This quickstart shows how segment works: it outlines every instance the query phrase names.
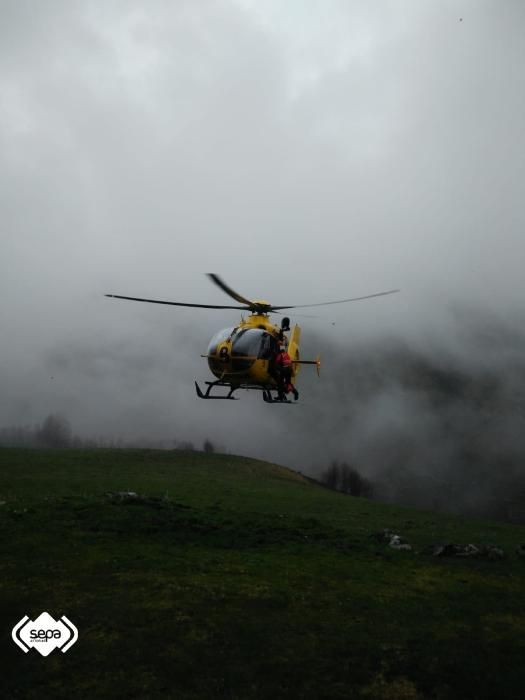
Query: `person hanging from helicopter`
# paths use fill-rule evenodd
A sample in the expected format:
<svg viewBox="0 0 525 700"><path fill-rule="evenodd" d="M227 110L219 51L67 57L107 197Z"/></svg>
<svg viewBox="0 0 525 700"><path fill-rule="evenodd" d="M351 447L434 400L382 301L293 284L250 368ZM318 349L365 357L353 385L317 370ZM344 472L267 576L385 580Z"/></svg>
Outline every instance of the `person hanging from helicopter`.
<svg viewBox="0 0 525 700"><path fill-rule="evenodd" d="M279 342L278 349L273 362L274 376L278 386L278 392L279 400L284 401L288 393L293 393L295 402L299 399L299 394L292 382L292 361L282 342Z"/></svg>

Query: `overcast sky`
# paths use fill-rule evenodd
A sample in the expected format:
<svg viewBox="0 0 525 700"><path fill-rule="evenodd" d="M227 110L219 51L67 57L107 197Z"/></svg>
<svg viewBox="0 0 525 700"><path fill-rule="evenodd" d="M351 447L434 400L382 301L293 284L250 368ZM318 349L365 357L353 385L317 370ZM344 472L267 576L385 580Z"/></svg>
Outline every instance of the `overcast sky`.
<svg viewBox="0 0 525 700"><path fill-rule="evenodd" d="M401 287L401 295L315 311L321 319L301 319L306 352L317 354L324 343L350 349L354 338L396 336L421 345L436 337L456 343L451 311L459 305L509 320L520 314L524 298L525 4L519 0L251 1L55 1L0 0L0 221L1 425L38 422L51 411L66 414L79 434L212 438L223 445L266 455L262 424L271 432L281 420L253 394L234 404L198 402L192 380L208 378L207 365L200 357L214 331L237 322L237 312L173 309L105 299L104 292L204 303L229 303L202 273L218 272L241 294L282 304L319 302Z"/></svg>

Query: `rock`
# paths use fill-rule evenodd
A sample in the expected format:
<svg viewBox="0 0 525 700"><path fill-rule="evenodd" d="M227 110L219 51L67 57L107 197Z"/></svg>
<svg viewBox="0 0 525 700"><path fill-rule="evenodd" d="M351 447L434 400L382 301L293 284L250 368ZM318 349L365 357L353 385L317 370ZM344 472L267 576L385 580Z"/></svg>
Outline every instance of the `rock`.
<svg viewBox="0 0 525 700"><path fill-rule="evenodd" d="M411 551L412 549L411 545L405 542L403 542L399 536L394 536L389 543L389 546L394 549L404 551Z"/></svg>
<svg viewBox="0 0 525 700"><path fill-rule="evenodd" d="M458 550L456 556L465 557L477 557L480 553L480 549L476 545L472 544L465 545L456 545Z"/></svg>
<svg viewBox="0 0 525 700"><path fill-rule="evenodd" d="M139 495L138 493L130 491L122 491L120 492L107 492L105 495L110 503L120 505L145 505L152 508L159 509L172 503L166 495L162 497Z"/></svg>
<svg viewBox="0 0 525 700"><path fill-rule="evenodd" d="M121 491L119 492L109 492L105 494L108 499L113 503L136 502L142 500L136 492L128 491Z"/></svg>
<svg viewBox="0 0 525 700"><path fill-rule="evenodd" d="M494 545L478 545L470 543L466 545L451 543L439 544L432 545L424 551L426 553L430 552L433 556L448 556L466 558L487 558L493 560L502 559L505 555L504 550Z"/></svg>
<svg viewBox="0 0 525 700"><path fill-rule="evenodd" d="M431 552L433 556L454 556L457 554L455 549L456 545L450 544L437 544L435 545L431 545Z"/></svg>
<svg viewBox="0 0 525 700"><path fill-rule="evenodd" d="M476 556L479 551L477 547L471 544L463 545L451 543L444 544L432 545L433 549L432 554L434 556L444 556L463 557Z"/></svg>
<svg viewBox="0 0 525 700"><path fill-rule="evenodd" d="M371 535L376 541L382 542L386 542L392 548L398 550L410 551L412 549L411 545L407 543L405 539L391 530L387 528L379 532L375 533Z"/></svg>
<svg viewBox="0 0 525 700"><path fill-rule="evenodd" d="M483 545L480 550L480 555L492 560L498 560L504 558L505 554L504 550L496 546L492 545Z"/></svg>

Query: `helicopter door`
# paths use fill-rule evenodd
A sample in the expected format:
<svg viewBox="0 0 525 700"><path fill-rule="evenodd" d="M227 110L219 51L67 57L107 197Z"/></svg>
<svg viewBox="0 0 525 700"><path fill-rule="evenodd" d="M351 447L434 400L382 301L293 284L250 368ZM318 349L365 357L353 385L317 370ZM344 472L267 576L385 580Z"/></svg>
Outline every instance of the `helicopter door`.
<svg viewBox="0 0 525 700"><path fill-rule="evenodd" d="M264 331L261 338L260 350L259 351L258 359L271 360L276 354L278 350L278 344L275 338L270 334Z"/></svg>

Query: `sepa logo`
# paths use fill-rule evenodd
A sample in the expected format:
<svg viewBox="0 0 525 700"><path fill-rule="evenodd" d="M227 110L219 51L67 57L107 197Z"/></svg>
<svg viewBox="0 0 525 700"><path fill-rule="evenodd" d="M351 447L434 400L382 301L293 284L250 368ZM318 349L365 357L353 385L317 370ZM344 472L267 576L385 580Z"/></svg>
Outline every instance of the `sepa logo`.
<svg viewBox="0 0 525 700"><path fill-rule="evenodd" d="M55 648L59 648L64 654L78 640L78 629L63 615L57 622L47 612L43 612L35 621L31 621L28 616L24 616L14 627L12 631L12 639L26 654L33 646L42 656L48 656Z"/></svg>

